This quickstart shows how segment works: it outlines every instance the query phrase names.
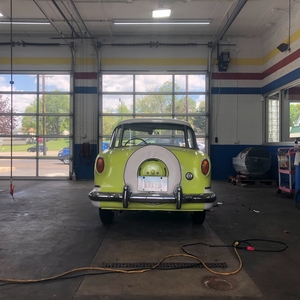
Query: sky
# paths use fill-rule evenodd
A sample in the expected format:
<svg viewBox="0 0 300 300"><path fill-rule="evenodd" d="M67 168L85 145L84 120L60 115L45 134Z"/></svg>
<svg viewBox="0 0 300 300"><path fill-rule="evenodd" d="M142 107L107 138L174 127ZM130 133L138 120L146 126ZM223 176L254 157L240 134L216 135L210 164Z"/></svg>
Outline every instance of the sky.
<svg viewBox="0 0 300 300"><path fill-rule="evenodd" d="M0 74L0 94L4 95L4 97L11 99L11 88L17 93L13 95L13 102L17 113L23 113L28 105L29 105L36 99L37 85L37 80L38 78L36 74L14 74L12 78L14 83L13 83L12 87L10 83L11 79L11 74ZM121 93L118 95L107 95L103 98L106 100L103 106L105 109L114 110L122 103L129 107L132 103L132 95L125 94L133 92L134 83L132 75L121 74L113 75L105 74L107 75L103 75L103 91L111 93ZM155 90L164 85L165 82L172 82L172 74L167 74L163 75L159 74L154 75L148 74L140 74L135 76L135 88L137 92L150 92ZM40 76L39 86L41 91L45 90L47 92L58 90L64 92L70 92L70 76L65 74L65 75L46 74ZM184 74L175 76L175 83L184 94L186 90L186 85L188 85L188 91L201 93L205 92L205 75L199 74L192 74L188 75L188 83L186 83L186 75ZM199 103L204 100L204 95L194 95L193 98Z"/></svg>
<svg viewBox="0 0 300 300"><path fill-rule="evenodd" d="M134 84L132 75L107 75L103 74L103 92L114 93L121 93L118 95L114 95L110 94L104 95L104 100L103 107L104 111L115 111L120 103L124 104L128 107L132 106L132 95L126 94L133 92L133 88ZM188 77L188 83L186 84L186 75L175 75L175 84L179 87L179 91L185 94L187 84L188 86L188 91L191 92L200 93L197 95L188 95L192 98L199 104L200 102L205 100L205 96L199 94L205 92L206 86L205 75L200 74L190 75ZM135 88L136 92L149 92L157 90L167 82L172 82L172 75L148 75L136 75L135 80Z"/></svg>
<svg viewBox="0 0 300 300"><path fill-rule="evenodd" d="M37 85L37 75L24 75L26 74L13 75L13 85L10 84L11 78L11 74L0 74L0 94L7 98L11 99L11 88L13 88L13 91L18 93L13 95L13 105L15 108L17 113L23 113L28 105L29 105L36 99ZM70 75L52 75L45 75L45 81L44 90L49 92L57 90L65 92L70 92ZM40 82L40 90L43 91L43 82ZM42 78L41 76L41 81L43 81ZM18 94L20 93L25 92L22 94ZM32 94L28 92L33 92ZM3 92L7 92L6 94Z"/></svg>

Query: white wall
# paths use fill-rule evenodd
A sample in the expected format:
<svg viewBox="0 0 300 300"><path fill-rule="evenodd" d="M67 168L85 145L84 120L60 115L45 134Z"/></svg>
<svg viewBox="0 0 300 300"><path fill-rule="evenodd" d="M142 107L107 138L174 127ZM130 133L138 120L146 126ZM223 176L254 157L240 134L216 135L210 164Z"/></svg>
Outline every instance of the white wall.
<svg viewBox="0 0 300 300"><path fill-rule="evenodd" d="M227 72L222 73L222 78L212 80L212 88L243 89L243 92L233 93L216 93L212 95L211 126L211 143L215 143L214 137L218 137L218 144L222 145L249 144L263 144L263 104L261 95L253 92L254 88L260 88L299 67L299 58L262 79L250 77L254 74L261 74L300 48L300 12L299 3L292 1L292 53L280 53L276 47L287 39L287 20L283 16L262 38L256 37L245 37L225 36L220 44L232 44L228 46L220 46L220 51L230 51L231 59ZM206 71L209 51L206 44L213 39L209 37L198 39L167 38L159 39L153 37L152 41L138 37L122 37L113 43L174 43L197 43L197 46L130 46L112 46L110 42L102 45L99 50L99 62L95 50L89 40L75 42L74 70L72 67L72 55L68 46L51 47L15 46L13 50L13 70L18 71L28 71L32 70L49 71L73 71L77 73L91 73L98 74L98 71L147 71L152 72L181 71ZM87 139L94 144L97 140L97 132L98 94L78 93L75 96L75 143L81 143ZM10 46L0 46L0 71L10 71ZM88 79L83 78L75 79L75 86L83 88L98 87L98 78ZM214 51L214 64L212 70L212 75L220 73L216 65L216 51ZM225 77L231 74L235 75L231 78ZM38 42L50 42L48 40Z"/></svg>
<svg viewBox="0 0 300 300"><path fill-rule="evenodd" d="M257 90L261 89L262 83L259 77L262 70L261 57L262 49L259 38L228 37L224 39L235 45L220 48L219 52L226 51L230 51L231 60L228 68L226 72L219 72L216 62L217 53L214 53L214 58L215 64L212 70L212 74L213 78L217 76L218 78L212 80L211 84L213 88L213 92L211 98L212 103L211 110L212 121L211 132L211 144L227 145L244 144L261 144L263 139L263 134L262 129L263 125L262 110L262 103L261 94L257 94ZM216 136L218 141L216 142Z"/></svg>

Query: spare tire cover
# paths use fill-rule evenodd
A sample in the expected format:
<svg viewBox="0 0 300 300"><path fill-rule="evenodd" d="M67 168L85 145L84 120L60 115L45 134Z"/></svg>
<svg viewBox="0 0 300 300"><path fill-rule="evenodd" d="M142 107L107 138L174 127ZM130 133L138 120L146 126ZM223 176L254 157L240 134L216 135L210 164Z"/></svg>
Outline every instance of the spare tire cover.
<svg viewBox="0 0 300 300"><path fill-rule="evenodd" d="M138 170L141 163L148 159L158 159L164 162L167 167L169 172L167 194L172 194L176 186L176 185L180 185L181 179L181 170L179 162L175 155L169 150L161 146L153 145L149 145L140 148L133 153L132 154L127 161L124 172L124 183L130 187L131 192L136 193L138 192Z"/></svg>

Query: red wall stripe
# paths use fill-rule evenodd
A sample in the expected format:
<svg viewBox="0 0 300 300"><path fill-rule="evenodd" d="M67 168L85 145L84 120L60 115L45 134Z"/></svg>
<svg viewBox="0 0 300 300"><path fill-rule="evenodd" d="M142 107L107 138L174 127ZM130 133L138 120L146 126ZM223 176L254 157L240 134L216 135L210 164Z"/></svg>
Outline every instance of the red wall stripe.
<svg viewBox="0 0 300 300"><path fill-rule="evenodd" d="M262 73L262 78L265 78L275 72L289 64L295 60L300 57L300 47L299 49L292 53L288 56L277 63Z"/></svg>
<svg viewBox="0 0 300 300"><path fill-rule="evenodd" d="M296 60L296 59L300 58L300 48L294 52L274 65L268 69L261 73L212 73L212 79L217 80L217 79L232 80L261 80L267 77Z"/></svg>
<svg viewBox="0 0 300 300"><path fill-rule="evenodd" d="M75 72L74 76L76 80L77 79L97 79L98 77L96 72Z"/></svg>
<svg viewBox="0 0 300 300"><path fill-rule="evenodd" d="M212 79L217 79L234 80L261 80L261 73L212 73Z"/></svg>

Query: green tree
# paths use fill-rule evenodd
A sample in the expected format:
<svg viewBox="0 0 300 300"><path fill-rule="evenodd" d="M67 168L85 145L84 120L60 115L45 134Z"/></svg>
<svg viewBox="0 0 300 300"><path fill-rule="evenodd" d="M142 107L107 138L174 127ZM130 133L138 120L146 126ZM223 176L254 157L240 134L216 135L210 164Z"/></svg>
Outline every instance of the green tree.
<svg viewBox="0 0 300 300"><path fill-rule="evenodd" d="M171 113L171 95L164 95L155 94L151 95L147 95L142 97L137 98L136 103L136 112L139 113Z"/></svg>
<svg viewBox="0 0 300 300"><path fill-rule="evenodd" d="M172 83L167 80L158 90L154 90L152 95L148 95L138 98L136 102L136 109L137 113L171 113L172 111L172 94L171 96L172 88ZM196 101L190 97L186 95L174 95L174 110L175 114L184 114L194 112L196 111ZM175 83L174 90L176 92L180 92L180 87Z"/></svg>
<svg viewBox="0 0 300 300"><path fill-rule="evenodd" d="M201 132L205 133L205 123L206 119L205 114L206 114L205 101L201 101L196 111L200 114L195 117L194 116L192 124L193 126L195 131L197 132Z"/></svg>
<svg viewBox="0 0 300 300"><path fill-rule="evenodd" d="M39 128L37 128L37 122L35 116L24 116L22 119L22 130L24 133L28 133L30 128L33 128L37 130L37 134L49 134L56 135L60 134L65 131L70 131L70 118L67 116L51 115L54 114L65 114L69 113L70 105L70 101L69 96L65 95L46 95L40 98L38 102L36 98L25 110L25 113L36 113L37 109L37 104L39 104L39 113L46 113L46 116L40 116L39 121ZM45 123L45 130L44 132L44 121Z"/></svg>
<svg viewBox="0 0 300 300"><path fill-rule="evenodd" d="M299 124L300 120L300 103L296 103L298 104L291 104L290 107L290 127L292 127Z"/></svg>
<svg viewBox="0 0 300 300"><path fill-rule="evenodd" d="M116 110L116 111L111 110L107 110L106 113L108 113L112 114L117 113L117 115L113 116L104 116L103 118L103 122L102 126L103 130L103 135L111 135L112 132L116 125L122 120L128 117L122 115L125 114L131 114L132 112L132 107L130 107L128 108L124 102L119 102L118 106Z"/></svg>
<svg viewBox="0 0 300 300"><path fill-rule="evenodd" d="M0 96L0 114L4 114L0 116L0 133L3 134L7 134L11 133L11 129L15 129L17 125L18 121L17 117L13 116L14 117L11 117L11 113L15 113L16 111L13 107L11 112L11 110L10 99L8 98L4 98L1 94Z"/></svg>

